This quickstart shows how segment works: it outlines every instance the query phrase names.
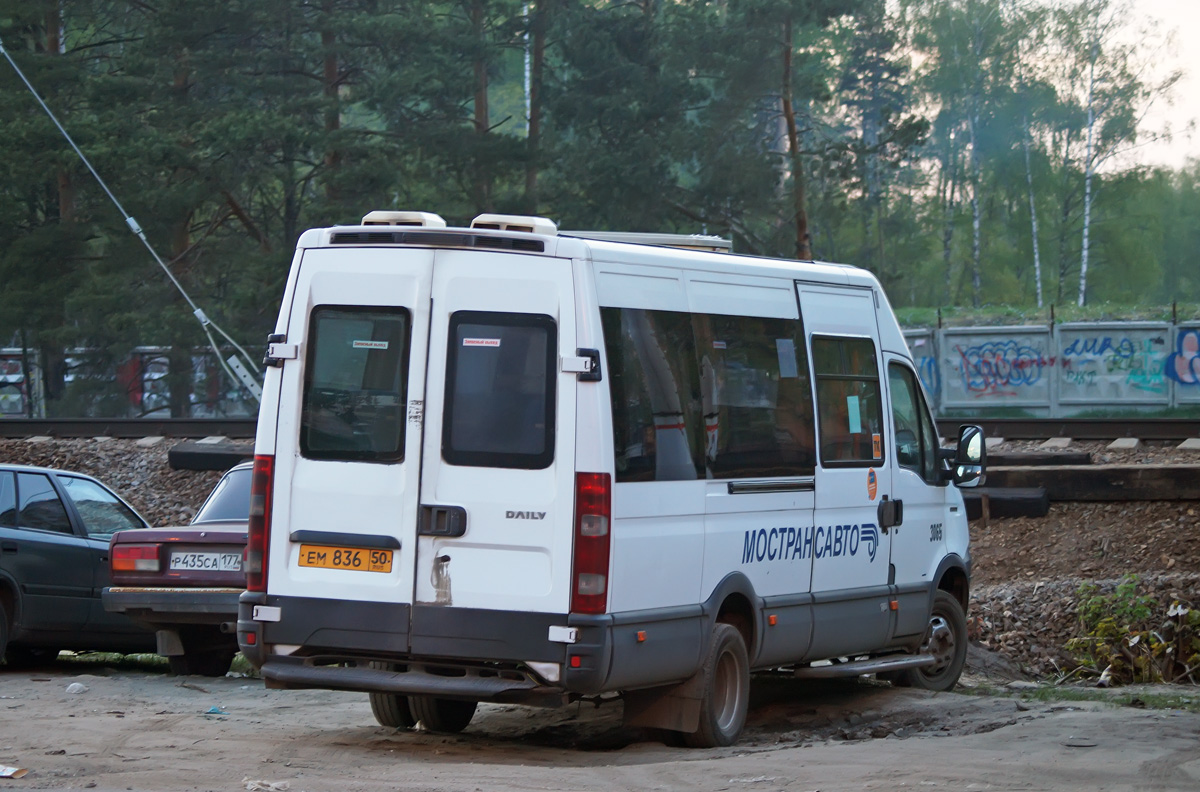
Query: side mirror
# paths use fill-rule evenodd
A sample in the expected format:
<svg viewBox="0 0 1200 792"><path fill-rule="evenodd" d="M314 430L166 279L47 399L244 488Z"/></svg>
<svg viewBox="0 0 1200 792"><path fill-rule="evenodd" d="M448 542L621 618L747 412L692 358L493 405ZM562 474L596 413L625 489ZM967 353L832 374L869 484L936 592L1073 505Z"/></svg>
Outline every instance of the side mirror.
<svg viewBox="0 0 1200 792"><path fill-rule="evenodd" d="M953 467L951 477L957 487L976 487L984 484L986 465L986 449L982 427L975 425L962 425L960 429L956 452L952 463Z"/></svg>

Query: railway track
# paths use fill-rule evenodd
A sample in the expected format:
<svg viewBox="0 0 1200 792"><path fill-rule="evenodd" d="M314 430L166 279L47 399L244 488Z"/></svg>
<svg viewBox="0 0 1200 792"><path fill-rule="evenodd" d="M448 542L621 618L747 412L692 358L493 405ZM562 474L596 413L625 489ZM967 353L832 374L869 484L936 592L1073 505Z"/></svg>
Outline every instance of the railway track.
<svg viewBox="0 0 1200 792"><path fill-rule="evenodd" d="M1130 437L1146 441L1179 441L1200 437L1200 420L1190 419L1125 417L1108 419L1098 418L946 418L937 420L942 437L955 437L959 424L970 423L982 425L987 436L1018 440L1031 440L1065 437L1077 440L1108 440ZM17 438L40 436L71 438L106 436L120 438L159 436L183 439L222 436L236 440L253 439L257 422L253 419L172 419L162 418L140 419L40 419L0 418L0 437Z"/></svg>

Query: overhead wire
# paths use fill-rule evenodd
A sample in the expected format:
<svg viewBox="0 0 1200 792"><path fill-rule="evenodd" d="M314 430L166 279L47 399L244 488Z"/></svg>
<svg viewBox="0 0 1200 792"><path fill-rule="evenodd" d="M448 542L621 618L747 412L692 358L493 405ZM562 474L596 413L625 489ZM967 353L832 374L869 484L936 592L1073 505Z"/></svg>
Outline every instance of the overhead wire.
<svg viewBox="0 0 1200 792"><path fill-rule="evenodd" d="M253 373L258 366L243 347L210 318L205 313L193 300L151 244L136 219L128 213L87 158L13 59L0 40L0 55L4 56L29 91L96 180L123 217L127 226L142 242L157 263L191 308L193 314L200 323L210 346L219 362L232 381L242 386L256 402L261 400L261 393L234 371L231 362L224 360L209 328L217 331L244 358L246 374L255 386L259 385ZM229 361L235 361L237 356L232 354Z"/></svg>

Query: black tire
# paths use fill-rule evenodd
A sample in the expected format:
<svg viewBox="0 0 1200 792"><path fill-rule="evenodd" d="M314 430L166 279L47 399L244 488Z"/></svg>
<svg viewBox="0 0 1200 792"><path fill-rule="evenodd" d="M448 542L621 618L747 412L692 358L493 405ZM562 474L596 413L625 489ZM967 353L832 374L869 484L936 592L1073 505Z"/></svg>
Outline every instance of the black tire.
<svg viewBox="0 0 1200 792"><path fill-rule="evenodd" d="M745 724L749 700L749 664L747 650L740 632L731 625L719 622L714 628L707 656L700 672L703 676L703 695L698 730L684 736L686 745L695 748L722 747L732 745L740 736Z"/></svg>
<svg viewBox="0 0 1200 792"><path fill-rule="evenodd" d="M4 661L6 657L8 639L9 637L9 627L8 616L4 607L0 603L0 662Z"/></svg>
<svg viewBox="0 0 1200 792"><path fill-rule="evenodd" d="M477 701L464 701L426 696L410 696L409 701L412 717L428 731L444 733L459 733L468 726L477 708Z"/></svg>
<svg viewBox="0 0 1200 792"><path fill-rule="evenodd" d="M169 656L168 661L172 673L180 676L193 675L211 677L221 677L226 675L237 652L235 648L221 648L202 651L187 651L182 655Z"/></svg>
<svg viewBox="0 0 1200 792"><path fill-rule="evenodd" d="M58 657L60 650L51 648L38 648L19 647L15 648L8 648L4 656L5 661L9 668L16 670L42 667L53 663Z"/></svg>
<svg viewBox="0 0 1200 792"><path fill-rule="evenodd" d="M413 715L411 710L408 696L400 694L373 692L368 694L373 715L381 726L392 728L412 728L416 723L416 719ZM393 670L395 665L378 661L371 661L368 666L374 669Z"/></svg>
<svg viewBox="0 0 1200 792"><path fill-rule="evenodd" d="M964 668L967 652L967 626L962 606L954 596L943 590L937 590L935 596L928 631L922 648L932 653L939 661L933 665L897 672L892 683L900 687L912 687L934 691L948 691L954 688Z"/></svg>

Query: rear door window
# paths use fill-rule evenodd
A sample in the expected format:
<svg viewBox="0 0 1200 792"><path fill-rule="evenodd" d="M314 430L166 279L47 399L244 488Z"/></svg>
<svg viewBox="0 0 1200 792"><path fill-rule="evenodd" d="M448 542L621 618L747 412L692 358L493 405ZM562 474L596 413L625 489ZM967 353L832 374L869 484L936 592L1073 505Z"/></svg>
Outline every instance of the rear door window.
<svg viewBox="0 0 1200 792"><path fill-rule="evenodd" d="M20 527L46 530L69 534L74 532L65 507L48 477L42 474L20 473L18 479L19 512L18 521Z"/></svg>
<svg viewBox="0 0 1200 792"><path fill-rule="evenodd" d="M306 458L390 462L401 460L404 453L410 313L402 308L320 306L313 310L310 324L309 355L305 375L300 451Z"/></svg>
<svg viewBox="0 0 1200 792"><path fill-rule="evenodd" d="M443 458L452 465L531 469L547 468L553 461L555 436L555 375L557 368L557 341L555 320L545 315L462 311L452 314L450 320L442 443Z"/></svg>

